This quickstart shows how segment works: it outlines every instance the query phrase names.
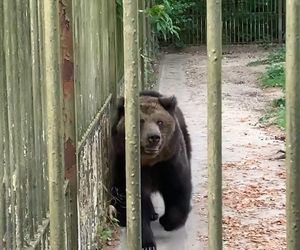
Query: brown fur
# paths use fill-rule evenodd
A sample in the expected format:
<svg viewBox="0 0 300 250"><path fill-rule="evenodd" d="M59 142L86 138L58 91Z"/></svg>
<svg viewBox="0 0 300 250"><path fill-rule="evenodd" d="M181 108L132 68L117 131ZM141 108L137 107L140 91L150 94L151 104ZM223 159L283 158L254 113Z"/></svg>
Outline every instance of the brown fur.
<svg viewBox="0 0 300 250"><path fill-rule="evenodd" d="M160 219L160 224L168 231L174 230L184 225L191 209L190 205L191 193L192 189L191 178L190 160L191 156L191 145L189 135L182 112L177 106L177 102L175 97L166 97L157 92L152 91L142 92L140 98L140 124L141 168L141 185L142 221L142 229L143 249L156 249L156 245L150 225L150 221L158 219L158 215L155 211L151 199L151 193L159 191L163 198L165 206L165 213ZM112 128L112 136L113 150L115 157L113 157L114 178L113 183L114 188L113 191L117 200L113 203L117 210L117 218L122 226L126 226L126 200L125 196L126 190L125 157L125 130L124 107L124 99L122 99L117 109L117 118Z"/></svg>

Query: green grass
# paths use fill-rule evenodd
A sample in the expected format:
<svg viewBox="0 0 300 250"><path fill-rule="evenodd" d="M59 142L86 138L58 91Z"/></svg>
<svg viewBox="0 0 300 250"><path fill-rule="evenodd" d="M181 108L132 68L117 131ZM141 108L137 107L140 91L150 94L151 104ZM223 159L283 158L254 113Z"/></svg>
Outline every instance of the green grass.
<svg viewBox="0 0 300 250"><path fill-rule="evenodd" d="M260 80L264 88L273 87L280 87L284 92L285 88L285 55L286 51L284 46L280 48L278 48L269 54L265 59L253 62L248 66L255 66L264 64L269 66L266 67L266 71L262 76ZM272 124L277 126L281 128L281 129L285 129L285 121L286 123L285 115L286 111L285 104L285 98L281 98L273 101L272 105L263 117L260 118L260 122L266 124Z"/></svg>
<svg viewBox="0 0 300 250"><path fill-rule="evenodd" d="M273 101L273 105L272 106L267 112L264 116L261 117L259 121L263 124L271 125L275 125L282 129L286 128L285 127L285 120L286 122L285 115L285 100L284 98L280 98Z"/></svg>
<svg viewBox="0 0 300 250"><path fill-rule="evenodd" d="M284 96L283 98L275 99L273 102L273 106L275 111L275 117L274 124L278 126L283 129L285 128L285 123L286 119L285 118L286 102Z"/></svg>
<svg viewBox="0 0 300 250"><path fill-rule="evenodd" d="M270 63L278 63L285 62L285 55L286 51L285 47L280 47L282 48L277 49L270 53L267 57L267 61Z"/></svg>
<svg viewBox="0 0 300 250"><path fill-rule="evenodd" d="M97 235L96 239L97 243L97 249L103 249L108 243L114 239L115 234L118 227L118 220L115 218L111 217L111 215L109 215L109 207L107 212L106 210L101 216L100 214L100 219L101 223L97 226Z"/></svg>
<svg viewBox="0 0 300 250"><path fill-rule="evenodd" d="M279 109L278 107L276 114L275 125L279 126L281 129L285 129L286 119L285 117L286 111L285 107L280 107Z"/></svg>
<svg viewBox="0 0 300 250"><path fill-rule="evenodd" d="M269 64L269 61L266 59L261 59L259 60L258 60L251 62L248 63L247 66L256 66Z"/></svg>
<svg viewBox="0 0 300 250"><path fill-rule="evenodd" d="M255 66L264 65L268 65L276 63L281 63L285 62L285 54L286 52L285 47L275 48L265 59L262 59L258 60L248 63L247 67L248 66Z"/></svg>
<svg viewBox="0 0 300 250"><path fill-rule="evenodd" d="M261 81L262 79L262 85L265 87L280 87L284 89L285 85L285 68L283 63L278 63L280 64L274 64L267 67L266 71L262 76Z"/></svg>

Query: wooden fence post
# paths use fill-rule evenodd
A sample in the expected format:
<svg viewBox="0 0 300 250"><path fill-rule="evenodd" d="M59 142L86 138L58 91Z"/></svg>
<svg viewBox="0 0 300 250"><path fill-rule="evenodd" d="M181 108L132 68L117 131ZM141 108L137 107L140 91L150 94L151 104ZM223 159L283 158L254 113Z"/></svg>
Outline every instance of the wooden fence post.
<svg viewBox="0 0 300 250"><path fill-rule="evenodd" d="M222 149L221 102L222 98L221 93L221 69L222 47L222 22L221 15L222 7L221 0L209 0L207 3L207 44L208 66L208 215L208 246L210 250L218 250L222 249Z"/></svg>
<svg viewBox="0 0 300 250"><path fill-rule="evenodd" d="M46 119L46 124L47 130L46 134L47 142L48 167L49 171L49 199L50 221L50 243L51 249L57 249L64 250L65 248L64 212L64 180L63 133L64 135L62 117L62 95L60 67L60 48L59 37L60 33L59 22L59 12L58 1L48 0L44 0L43 16L44 44L44 60L45 71Z"/></svg>
<svg viewBox="0 0 300 250"><path fill-rule="evenodd" d="M300 180L300 117L299 113L300 107L300 4L298 0L287 0L286 3L286 131L287 135L286 144L287 185L286 191L287 195L287 203L286 207L287 221L287 249L292 250L300 249Z"/></svg>
<svg viewBox="0 0 300 250"><path fill-rule="evenodd" d="M4 50L3 51L4 45L4 23L3 0L0 3L0 249L5 249L3 240L6 231L5 228L5 195L4 172L5 164L4 166L5 158L5 153L6 149L5 144L5 128L7 123L7 119L5 119L5 115L6 97L5 93L6 93L5 69Z"/></svg>
<svg viewBox="0 0 300 250"><path fill-rule="evenodd" d="M20 246L20 238L16 240L16 195L14 191L10 192L10 190L16 190L12 180L12 176L15 172L18 161L18 153L19 145L16 145L15 136L20 137L20 131L17 119L18 110L15 110L15 106L19 108L17 97L19 97L19 90L17 87L17 75L14 71L14 65L17 65L17 42L16 3L15 1L3 0L4 18L4 44L6 80L6 89L7 107L5 117L7 119L6 136L5 141L6 139L7 150L5 155L6 161L6 174L5 178L6 190L6 202L11 207L11 211L6 210L6 226L7 230L6 235L6 243L8 249L14 249L18 246ZM16 126L12 125L16 122Z"/></svg>
<svg viewBox="0 0 300 250"><path fill-rule="evenodd" d="M77 226L78 228L77 207L77 177L76 154L76 135L75 104L74 77L73 43L72 34L72 0L60 1L60 20L61 28L60 26L61 48L61 75L63 90L63 101L64 145L65 176L69 181L69 189L70 195L65 197L67 203L69 203L70 211L65 211L70 214L70 220L65 223L70 223L67 227L67 236L70 249L75 250L78 248L77 240L78 233Z"/></svg>
<svg viewBox="0 0 300 250"><path fill-rule="evenodd" d="M117 50L116 31L116 23L117 19L116 14L116 2L114 1L108 1L108 13L109 13L108 17L108 21L109 29L108 27L109 35L108 33L109 45L109 85L110 87L109 92L112 93L112 98L115 102L115 100L117 93L116 88L117 90L117 86L116 82L118 81L117 76L117 60L116 55L118 54Z"/></svg>
<svg viewBox="0 0 300 250"><path fill-rule="evenodd" d="M145 56L145 39L146 39L144 30L145 28L144 21L145 23L145 0L138 0L138 16L139 44L139 49L140 69L140 85L141 89L145 89L147 82L145 82Z"/></svg>
<svg viewBox="0 0 300 250"><path fill-rule="evenodd" d="M278 41L281 45L283 41L283 4L282 0L278 0Z"/></svg>
<svg viewBox="0 0 300 250"><path fill-rule="evenodd" d="M123 0L123 7L124 41L124 72L125 94L125 123L126 145L126 183L127 205L127 250L141 250L141 215L140 180L140 137L139 110L140 106L139 101L139 59L138 26L138 0Z"/></svg>

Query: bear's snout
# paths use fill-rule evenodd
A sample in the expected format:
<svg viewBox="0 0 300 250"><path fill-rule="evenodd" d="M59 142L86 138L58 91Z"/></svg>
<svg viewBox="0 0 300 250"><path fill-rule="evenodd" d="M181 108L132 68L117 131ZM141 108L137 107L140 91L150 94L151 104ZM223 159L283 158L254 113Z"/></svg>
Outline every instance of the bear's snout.
<svg viewBox="0 0 300 250"><path fill-rule="evenodd" d="M141 137L141 144L143 149L143 153L150 154L155 154L159 153L161 146L162 142L162 138L161 133L158 126L154 123L145 123L141 132L142 132Z"/></svg>
<svg viewBox="0 0 300 250"><path fill-rule="evenodd" d="M148 143L149 141L150 145L157 146L159 143L161 138L159 134L149 134L147 140L148 138Z"/></svg>

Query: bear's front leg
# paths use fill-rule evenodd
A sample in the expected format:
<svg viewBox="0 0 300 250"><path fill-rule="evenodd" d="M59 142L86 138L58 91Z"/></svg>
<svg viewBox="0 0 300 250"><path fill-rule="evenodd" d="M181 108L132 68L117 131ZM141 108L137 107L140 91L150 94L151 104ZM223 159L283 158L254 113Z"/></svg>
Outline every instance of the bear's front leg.
<svg viewBox="0 0 300 250"><path fill-rule="evenodd" d="M177 229L185 224L189 213L191 209L190 201L191 197L191 192L192 186L191 182L189 178L183 179L177 178L173 176L175 178L168 178L167 180L161 188L160 192L163 198L165 206L165 214L161 217L159 221L166 231L171 231Z"/></svg>
<svg viewBox="0 0 300 250"><path fill-rule="evenodd" d="M143 250L156 250L156 245L153 234L152 230L150 226L150 222L151 221L142 219L142 246Z"/></svg>
<svg viewBox="0 0 300 250"><path fill-rule="evenodd" d="M151 220L153 220L153 217L155 213L152 202L150 196L146 195L142 193L142 246L143 250L156 250L156 245L151 227Z"/></svg>
<svg viewBox="0 0 300 250"><path fill-rule="evenodd" d="M147 207L149 215L149 217L151 221L155 221L157 220L159 216L158 213L157 214L155 210L150 196L149 196L144 198L144 202L147 203L143 206L146 207Z"/></svg>
<svg viewBox="0 0 300 250"><path fill-rule="evenodd" d="M160 223L166 231L172 231L184 226L185 223L188 217L189 210L183 208L179 206L174 205L172 206L168 206L165 213L159 220Z"/></svg>

